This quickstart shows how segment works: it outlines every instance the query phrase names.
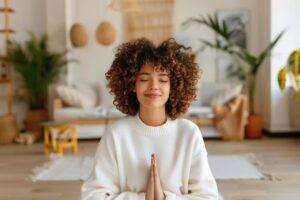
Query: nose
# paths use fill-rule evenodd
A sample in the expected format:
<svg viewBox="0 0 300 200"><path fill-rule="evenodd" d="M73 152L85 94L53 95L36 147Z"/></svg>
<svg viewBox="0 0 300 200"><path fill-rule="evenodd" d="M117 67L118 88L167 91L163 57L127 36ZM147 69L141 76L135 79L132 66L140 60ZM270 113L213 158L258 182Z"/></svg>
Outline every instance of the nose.
<svg viewBox="0 0 300 200"><path fill-rule="evenodd" d="M159 86L158 85L158 81L157 81L154 79L152 79L150 83L149 89L150 91L154 90L158 90Z"/></svg>

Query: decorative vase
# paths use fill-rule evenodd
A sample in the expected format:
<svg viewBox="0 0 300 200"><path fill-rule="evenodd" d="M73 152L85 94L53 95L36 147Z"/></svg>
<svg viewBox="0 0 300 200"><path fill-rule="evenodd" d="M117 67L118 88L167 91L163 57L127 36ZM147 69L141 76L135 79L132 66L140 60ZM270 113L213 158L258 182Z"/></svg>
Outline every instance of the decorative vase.
<svg viewBox="0 0 300 200"><path fill-rule="evenodd" d="M43 134L42 136L43 131L42 128L41 123L47 121L48 119L48 113L46 110L40 109L38 110L28 110L26 114L25 120L24 122L26 131L33 132L35 136L36 139L39 140L43 138Z"/></svg>
<svg viewBox="0 0 300 200"><path fill-rule="evenodd" d="M262 136L262 119L261 115L257 114L250 114L248 118L248 124L246 126L245 133L245 137L250 139L254 139L259 138Z"/></svg>
<svg viewBox="0 0 300 200"><path fill-rule="evenodd" d="M12 143L14 139L18 134L17 122L16 117L14 114L10 114L6 115L0 116L0 144L7 144Z"/></svg>

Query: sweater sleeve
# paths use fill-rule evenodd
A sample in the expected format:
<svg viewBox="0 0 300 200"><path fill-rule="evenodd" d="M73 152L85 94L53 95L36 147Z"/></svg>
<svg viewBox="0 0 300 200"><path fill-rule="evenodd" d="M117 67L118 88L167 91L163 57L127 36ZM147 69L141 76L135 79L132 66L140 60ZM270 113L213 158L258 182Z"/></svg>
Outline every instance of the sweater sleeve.
<svg viewBox="0 0 300 200"><path fill-rule="evenodd" d="M128 191L124 192L121 191L120 179L119 174L114 143L112 135L109 130L102 138L98 146L94 161L94 165L91 173L89 177L83 184L81 190L81 200L112 200L110 199L118 200L129 200L127 199L136 200L145 200L145 193L137 193Z"/></svg>
<svg viewBox="0 0 300 200"><path fill-rule="evenodd" d="M172 193L168 191L164 191L166 196L166 200L218 200L218 191L216 182L214 178L210 169L207 157L207 151L200 131L197 126L197 129L195 137L195 141L193 151L193 155L190 170L188 184L188 194L179 195Z"/></svg>

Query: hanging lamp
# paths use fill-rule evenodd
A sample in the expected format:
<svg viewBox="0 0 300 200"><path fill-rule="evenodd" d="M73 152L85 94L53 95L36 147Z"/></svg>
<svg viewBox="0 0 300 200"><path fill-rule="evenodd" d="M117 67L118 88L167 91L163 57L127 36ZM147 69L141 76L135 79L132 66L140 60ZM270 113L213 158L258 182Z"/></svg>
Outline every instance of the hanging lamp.
<svg viewBox="0 0 300 200"><path fill-rule="evenodd" d="M110 22L106 21L101 21L96 30L96 39L98 42L99 43L105 46L107 46L113 43L116 39L116 29L114 27Z"/></svg>
<svg viewBox="0 0 300 200"><path fill-rule="evenodd" d="M85 27L82 23L76 22L72 25L72 26L70 30L70 39L73 46L73 47L80 48L86 46L88 42L88 35ZM75 11L75 16L77 16L77 6L76 4Z"/></svg>

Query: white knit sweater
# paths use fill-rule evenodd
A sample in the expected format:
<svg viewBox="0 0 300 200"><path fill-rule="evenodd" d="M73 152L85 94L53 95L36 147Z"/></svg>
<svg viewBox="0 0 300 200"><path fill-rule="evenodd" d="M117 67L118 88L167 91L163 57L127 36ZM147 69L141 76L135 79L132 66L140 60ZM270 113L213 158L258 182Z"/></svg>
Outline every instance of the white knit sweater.
<svg viewBox="0 0 300 200"><path fill-rule="evenodd" d="M82 187L82 200L145 200L145 197L152 152L157 155L158 170L164 192L168 200L218 200L218 195L217 186L208 164L207 153L200 130L194 123L184 119L168 120L164 125L154 127L146 125L140 119L138 114L134 117L129 116L118 121L109 127L107 132L100 141L95 157L95 164L91 174L87 181L85 181Z"/></svg>

